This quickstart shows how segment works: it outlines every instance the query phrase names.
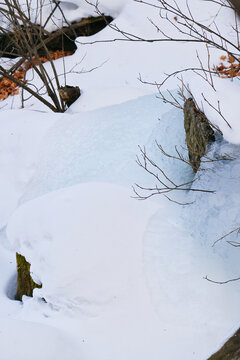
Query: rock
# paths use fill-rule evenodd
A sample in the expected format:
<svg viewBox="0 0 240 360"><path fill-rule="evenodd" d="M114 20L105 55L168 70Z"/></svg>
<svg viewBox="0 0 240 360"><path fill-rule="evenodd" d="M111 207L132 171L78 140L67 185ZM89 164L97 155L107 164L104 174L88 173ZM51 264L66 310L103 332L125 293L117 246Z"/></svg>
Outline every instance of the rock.
<svg viewBox="0 0 240 360"><path fill-rule="evenodd" d="M80 90L78 86L71 86L67 85L58 89L59 94L61 98L68 107L69 107L79 98L81 94Z"/></svg>
<svg viewBox="0 0 240 360"><path fill-rule="evenodd" d="M240 328L223 346L223 347L208 359L209 360L240 360Z"/></svg>
<svg viewBox="0 0 240 360"><path fill-rule="evenodd" d="M185 101L184 108L184 124L186 135L186 143L188 148L189 160L194 172L196 172L200 165L201 157L205 155L207 146L210 142L215 141L214 131L210 126L207 118L204 113L197 109L194 103L193 99L190 98Z"/></svg>
<svg viewBox="0 0 240 360"><path fill-rule="evenodd" d="M18 300L22 301L22 297L23 295L32 296L33 294L33 289L36 288L41 288L42 286L43 285L36 284L33 280L30 274L30 264L26 261L25 257L17 253L16 252L17 270L17 276L18 274L17 281L17 292L15 298L17 300Z"/></svg>

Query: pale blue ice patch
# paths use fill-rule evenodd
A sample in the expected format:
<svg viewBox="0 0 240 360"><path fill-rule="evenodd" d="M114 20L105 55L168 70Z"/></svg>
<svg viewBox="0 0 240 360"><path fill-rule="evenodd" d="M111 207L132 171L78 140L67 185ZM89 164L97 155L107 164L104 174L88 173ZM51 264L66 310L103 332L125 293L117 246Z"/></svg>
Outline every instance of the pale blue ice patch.
<svg viewBox="0 0 240 360"><path fill-rule="evenodd" d="M130 186L135 183L151 184L152 179L136 163L136 157L139 153L139 146L146 146L151 156L161 161L161 155L155 144L156 139L167 149L173 144L184 143L184 136L182 111L173 109L171 105L164 103L154 95L149 95L125 103L104 108L85 113L69 114L63 115L60 119L51 129L44 140L35 175L20 202L23 202L57 189L84 182L98 181L115 183ZM170 160L164 159L168 168L172 168Z"/></svg>

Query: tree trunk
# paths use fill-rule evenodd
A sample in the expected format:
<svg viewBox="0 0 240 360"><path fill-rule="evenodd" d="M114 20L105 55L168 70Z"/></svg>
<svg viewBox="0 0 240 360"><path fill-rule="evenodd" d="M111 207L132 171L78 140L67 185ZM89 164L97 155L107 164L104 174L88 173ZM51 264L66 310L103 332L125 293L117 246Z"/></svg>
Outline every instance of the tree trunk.
<svg viewBox="0 0 240 360"><path fill-rule="evenodd" d="M17 253L16 252L17 270L17 276L18 274L17 283L17 292L15 298L17 300L23 301L22 300L22 296L24 295L33 297L33 289L36 288L41 288L42 286L43 285L36 284L33 280L30 273L30 264L26 261L25 257Z"/></svg>

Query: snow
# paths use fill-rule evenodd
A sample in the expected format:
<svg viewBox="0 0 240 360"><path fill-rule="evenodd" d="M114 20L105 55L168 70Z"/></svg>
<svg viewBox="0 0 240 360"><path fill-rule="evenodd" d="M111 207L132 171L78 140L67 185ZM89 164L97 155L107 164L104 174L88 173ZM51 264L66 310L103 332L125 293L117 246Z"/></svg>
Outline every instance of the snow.
<svg viewBox="0 0 240 360"><path fill-rule="evenodd" d="M137 279L142 280L141 271L141 251L135 252L141 249L141 241L148 219L154 210L150 204L143 202L139 204L130 197L131 192L118 186L105 183L100 184L95 182L81 184L51 193L27 203L12 217L8 226L7 234L15 250L25 255L28 261L32 264L32 273L38 275L43 286L40 292L47 302L57 305L62 304L70 309L75 307L81 311L88 307L90 313L92 308L105 308L122 301L138 288L138 283ZM24 219L28 218L32 213L30 229ZM51 220L56 216L56 221ZM57 216L54 215L58 209Z"/></svg>
<svg viewBox="0 0 240 360"><path fill-rule="evenodd" d="M1 194L0 213L0 228L5 226L9 216L16 207L19 199L24 191L29 180L33 176L36 165L36 155L41 142L47 131L54 123L56 119L51 117L47 118L43 117L42 113L34 111L12 110L3 110L1 112L0 124L1 128L0 139L0 150L0 166L2 171L0 181Z"/></svg>
<svg viewBox="0 0 240 360"><path fill-rule="evenodd" d="M63 124L56 123L45 138L43 148L61 164L63 154L55 151L57 146L69 151L62 169L46 167L47 159L43 158L41 174L45 173L44 196L40 196L37 180L29 185L36 193L31 192L31 197L38 196L35 200L24 203L12 216L8 226L7 235L15 250L23 253L32 264L33 277L42 281L44 288L36 290L32 301L24 300L23 318L29 316L48 317L49 322L60 328L70 321L68 332L76 331L83 336L87 344L82 345L86 360L97 356L103 359L113 356L120 359L122 354L127 358L138 357L144 360L149 353L153 359L168 355L170 360L179 355L188 359L204 359L238 323L236 316L239 298L237 285L227 285L232 291L228 293L224 287L217 287L202 278L207 274L214 278L226 279L238 272L238 253L224 244L212 249L212 243L218 235L219 220L230 227L236 226L239 202L234 192L232 197L226 196L225 177L219 171L225 171L221 162L209 174L202 176L202 187L210 185L209 176L216 186L215 176L222 180L218 187L217 195L203 195L196 198L196 203L183 211L175 205L163 200L156 203L140 202L130 198L129 190L106 182L123 182L117 168L110 164L111 174L99 164L98 153L102 159L105 150L100 128L104 129L105 139L117 140L114 127L119 130L114 112L124 114L123 109L133 117L135 108L141 112L140 101L147 112L157 101L148 96L111 109L112 118L107 120L100 115L106 115L108 109L95 111L91 126L91 119L87 118L92 137L96 142L96 136L92 130L96 124L94 120L98 112L99 128L95 128L102 140L98 146L92 146L81 124L82 137L76 132L76 137L81 144L80 151L70 136L67 143ZM134 117L135 128L128 126L130 139L136 128L142 127L147 147L153 157L159 155L153 142L156 136L167 150L184 142L183 121L179 111L167 110L161 121L152 121L152 134L145 133L145 122ZM71 158L82 153L84 138L86 147L84 152L93 157L91 168L96 170L93 177L103 178L101 183L83 182L84 174L91 174L90 169L80 177L71 179L80 185L69 186L68 171L62 172L67 163L72 164ZM129 158L133 157L133 153L128 151L129 139L120 132L119 136L124 139L121 149L113 154L118 160L119 168ZM238 147L219 142L211 152L226 152L236 156ZM164 161L165 171L174 173L176 166L172 161ZM240 165L229 162L226 166L237 172ZM148 181L144 174L138 173L138 181ZM185 168L182 164L178 169L179 175L184 176ZM114 350L120 344L123 351L117 356ZM52 182L55 173L62 175L56 178L62 183ZM53 133L57 141L53 149L49 148L53 141ZM237 189L237 181L231 181L231 188ZM42 296L47 300L47 304L38 303ZM74 131L74 118L68 125ZM218 211L216 217L210 220L213 211ZM170 344L178 339L177 349ZM132 182L132 178L125 180L125 185ZM174 120L176 125L173 132L171 124ZM189 218L197 220L189 225ZM56 191L51 191L62 186L67 186ZM83 165L89 162L80 160ZM188 177L193 176L189 170ZM52 164L51 156L48 161ZM65 139L61 140L62 133Z"/></svg>
<svg viewBox="0 0 240 360"><path fill-rule="evenodd" d="M144 175L136 163L136 156L138 152L138 145L151 144L155 141L156 133L162 131L168 133L171 121L177 121L176 116L177 111L172 109L169 105L160 103L153 94L122 104L87 112L80 112L70 115L64 115L50 128L43 141L36 171L21 199L21 203L53 190L83 182L91 182L96 180L104 182L112 182L130 187ZM169 110L171 115L164 122L164 115ZM179 132L184 139L183 130L177 126ZM163 117L161 121L157 120L159 116ZM160 126L162 121L165 126Z"/></svg>
<svg viewBox="0 0 240 360"><path fill-rule="evenodd" d="M205 113L208 119L221 130L224 135L224 139L234 144L240 144L239 119L237 107L239 95L239 84L238 84L230 79L224 79L218 78L214 79L214 89L208 84L206 82L202 84L201 88L201 92L196 91L196 86L199 82L196 76L191 76L191 80L188 75L187 82L191 89L193 95L199 105L201 110ZM220 104L221 115L218 111L218 104ZM211 99L211 104L210 106L207 99Z"/></svg>
<svg viewBox="0 0 240 360"><path fill-rule="evenodd" d="M42 8L39 12L39 5L38 0L33 0L31 3L31 7L32 11L31 16L32 21L41 24L46 24L45 29L48 31L54 31L74 21L79 21L83 18L86 18L92 16L99 16L98 11L102 12L106 15L110 15L114 17L114 18L118 16L124 7L130 0L114 0L114 4L109 0L101 0L98 5L98 9L96 9L95 2L88 1L82 0L72 1L66 0L60 2L61 10L59 8L55 9L55 4L49 0L42 1ZM29 3L25 0L21 0L21 5L23 9L28 9ZM49 20L49 14L53 11L53 17ZM63 20L62 10L65 18Z"/></svg>
<svg viewBox="0 0 240 360"><path fill-rule="evenodd" d="M4 357L4 360L11 360L16 357L17 353L19 360L30 359L36 353L41 355L36 355L35 359L44 357L44 359L49 360L56 358L60 358L65 359L70 356L76 359L80 359L80 354L78 355L71 339L68 339L65 333L56 328L32 322L19 321L17 320L1 319L1 351ZM11 333L11 346L9 346L9 333Z"/></svg>
<svg viewBox="0 0 240 360"><path fill-rule="evenodd" d="M239 300L238 285L230 285L231 293L202 279L207 274L213 278L227 279L237 273L238 253L223 243L222 247L211 248L212 243L219 234L219 220L225 223L224 232L237 224L238 199L234 193L230 198L223 187L226 178L216 171L226 171L221 162L209 174L204 172L198 186L203 187L214 181L216 174L222 180L219 185L217 195L201 195L196 198L196 203L184 210L166 200L156 198L154 203L137 201L131 198L132 192L128 190L135 178L141 184L151 184L151 179L134 164L138 143L145 144L150 156L160 161L166 171L179 180L190 179L194 174L181 163L177 164L171 159L161 158L155 144L155 137L169 153L173 148L184 144L183 118L181 111L172 109L150 95L125 103L87 113L64 115L50 128L43 141L36 171L21 201L22 205L12 216L8 224L7 235L12 247L25 255L32 265L32 274L34 279L43 283L43 289L35 289L33 300L24 299L23 308L18 316L24 320L29 318L41 323L47 323L63 330L72 338L79 343L81 338L85 339L79 350L86 359L115 357L121 359L123 353L126 359L137 357L144 360L149 353L153 359L168 355L169 359L175 359L177 355L189 359L203 359L216 349L220 342L238 326L236 315ZM235 157L239 147L218 141L212 152L227 153ZM225 166L238 171L239 165L229 162ZM211 213L217 209L217 216L210 221ZM114 349L121 345L122 351L117 355ZM237 189L237 181L232 181L231 188ZM151 122L144 121L147 115L152 118ZM170 346L177 339L178 347ZM47 304L40 302L42 297L47 300ZM191 225L188 219L197 219ZM97 177L102 183L95 183ZM160 121L156 118L157 114L161 116ZM118 158L118 166L114 165Z"/></svg>
<svg viewBox="0 0 240 360"><path fill-rule="evenodd" d="M22 110L21 94L5 101L1 109L0 158L1 177L0 182L0 269L2 275L0 281L0 346L2 359L54 359L98 360L166 359L205 360L239 327L239 283L235 282L220 286L207 281L204 277L216 280L225 280L239 276L238 249L230 246L224 239L213 245L216 240L239 225L239 144L238 107L239 85L236 80L214 78L215 90L204 80L194 73L186 72L183 76L199 106L223 133L209 149L208 155L213 159L226 155L234 160L204 163L205 171L199 171L200 178L193 185L198 188L215 190L214 194L186 192L171 195L171 199L194 204L181 207L161 196L145 201L136 201L132 188L133 184L150 187L155 185L155 180L136 164L136 155L140 156L139 146L145 147L148 155L177 183L191 181L195 176L190 167L183 163L164 156L159 152L155 140L170 154L174 154L175 145L186 157L183 112L156 98L156 87L141 83L138 78L152 82L162 80L167 73L190 66L200 66L195 55L197 50L205 67L206 49L198 44L181 43L101 42L116 37L116 33L110 27L93 36L77 38L78 50L71 56L64 59L67 72L79 61L78 73L67 73L67 83L80 86L83 95L63 114L53 114L33 97L26 101ZM100 9L115 18L114 23L126 31L151 39L160 36L147 18L158 21L164 27L164 31L174 34L173 28L164 24L154 9L130 0L113 1L101 0ZM31 270L34 280L43 284L42 289L35 289L33 298L24 297L22 303L13 300L16 290L15 251L24 255L31 264ZM61 1L64 12L69 22L95 13L95 9L84 1ZM192 11L198 19L209 25L214 19L217 4L195 0L191 2ZM222 33L234 38L229 26L232 19L231 10L222 8L217 17ZM231 123L231 129L219 114L204 100L202 94L216 106L220 100L222 115ZM222 52L218 50L211 52L211 66L218 64ZM178 81L174 76L166 86L171 89L176 89ZM61 58L55 62L58 73L62 73L63 62ZM61 25L61 19L55 19L55 25L49 23L49 30ZM50 12L46 1L43 18ZM235 232L229 239L239 241ZM50 64L45 64L46 68L51 77ZM33 85L40 85L35 77ZM98 67L93 72L86 71Z"/></svg>

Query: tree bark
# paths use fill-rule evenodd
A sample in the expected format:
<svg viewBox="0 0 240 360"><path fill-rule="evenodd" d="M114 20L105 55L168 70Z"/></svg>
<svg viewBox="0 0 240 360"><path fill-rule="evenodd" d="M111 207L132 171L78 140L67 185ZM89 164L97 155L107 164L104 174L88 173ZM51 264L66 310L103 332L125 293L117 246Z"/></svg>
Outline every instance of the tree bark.
<svg viewBox="0 0 240 360"><path fill-rule="evenodd" d="M240 0L228 0L231 5L232 5L239 16L240 16Z"/></svg>

